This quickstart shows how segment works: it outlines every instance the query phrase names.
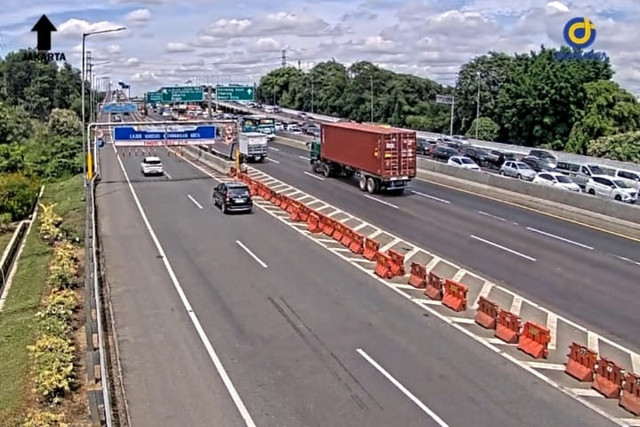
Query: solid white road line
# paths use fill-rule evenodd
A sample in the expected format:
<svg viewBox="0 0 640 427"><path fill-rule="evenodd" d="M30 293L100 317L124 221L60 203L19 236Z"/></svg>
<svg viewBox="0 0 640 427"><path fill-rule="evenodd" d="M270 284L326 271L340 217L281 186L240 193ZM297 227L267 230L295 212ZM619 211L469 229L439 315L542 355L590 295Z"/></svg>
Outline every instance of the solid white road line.
<svg viewBox="0 0 640 427"><path fill-rule="evenodd" d="M203 209L203 206L189 194L187 194L187 196L199 209Z"/></svg>
<svg viewBox="0 0 640 427"><path fill-rule="evenodd" d="M615 257L621 260L634 264L638 266L640 266L640 262L636 261L633 260L626 257L616 255L612 255Z"/></svg>
<svg viewBox="0 0 640 427"><path fill-rule="evenodd" d="M280 149L273 147L269 147L269 149L270 149L277 152L281 150Z"/></svg>
<svg viewBox="0 0 640 427"><path fill-rule="evenodd" d="M298 158L299 158L306 161L310 159L309 158L304 156L299 155Z"/></svg>
<svg viewBox="0 0 640 427"><path fill-rule="evenodd" d="M265 263L258 257L246 246L241 242L237 240L236 239L236 243L246 252L257 262L264 268L268 268L268 265Z"/></svg>
<svg viewBox="0 0 640 427"><path fill-rule="evenodd" d="M399 207L386 201L382 200L372 196L366 194L363 196L369 199L370 199L387 206L397 209L399 209Z"/></svg>
<svg viewBox="0 0 640 427"><path fill-rule="evenodd" d="M486 212L482 211L478 211L478 213L484 216L485 216L498 220L502 222L506 221L504 218L490 214Z"/></svg>
<svg viewBox="0 0 640 427"><path fill-rule="evenodd" d="M594 248L578 242L571 240L537 229L531 227L527 227L526 229L533 232L552 238L577 246L590 250L594 250Z"/></svg>
<svg viewBox="0 0 640 427"><path fill-rule="evenodd" d="M514 296L509 312L514 314L519 315L522 305L524 301L523 298L522 298L518 296Z"/></svg>
<svg viewBox="0 0 640 427"><path fill-rule="evenodd" d="M482 286L482 287L478 295L478 296L474 302L471 307L473 309L477 309L478 307L478 302L480 297L488 298L488 296L494 286L493 284L489 282L485 282Z"/></svg>
<svg viewBox="0 0 640 427"><path fill-rule="evenodd" d="M530 261L535 262L537 261L536 258L531 257L506 247L490 241L481 238L474 235L469 236L476 240L480 241L489 245L521 257Z"/></svg>
<svg viewBox="0 0 640 427"><path fill-rule="evenodd" d="M122 171L139 212L165 267L173 285L177 292L183 305L205 348L233 401L244 421L246 426L251 427L257 427L238 393L200 322L187 297L179 282L177 277L160 242L147 217L143 207L131 182L122 161L120 157L116 157Z"/></svg>
<svg viewBox="0 0 640 427"><path fill-rule="evenodd" d="M432 196L428 194L412 190L412 193L422 197L437 201L446 204L450 204L450 201L433 196Z"/></svg>
<svg viewBox="0 0 640 427"><path fill-rule="evenodd" d="M597 353L599 353L599 337L595 332L589 331L587 333L587 347Z"/></svg>
<svg viewBox="0 0 640 427"><path fill-rule="evenodd" d="M553 363L541 362L532 361L528 361L527 364L529 366L536 369L552 370L563 371L566 369L566 365L562 364Z"/></svg>
<svg viewBox="0 0 640 427"><path fill-rule="evenodd" d="M546 326L550 333L550 341L548 344L548 350L555 350L557 342L557 335L558 315L551 313L547 313L547 319Z"/></svg>
<svg viewBox="0 0 640 427"><path fill-rule="evenodd" d="M357 351L360 355L404 394L429 416L441 427L449 427L436 413L429 408L396 379L373 359L362 349L358 348Z"/></svg>
<svg viewBox="0 0 640 427"><path fill-rule="evenodd" d="M313 174L306 171L303 171L303 175L304 174L311 177L321 181L324 181L325 179L319 176Z"/></svg>
<svg viewBox="0 0 640 427"><path fill-rule="evenodd" d="M165 171L164 174L168 179L172 179L171 175Z"/></svg>
<svg viewBox="0 0 640 427"><path fill-rule="evenodd" d="M280 162L271 158L267 157L267 160L274 163L279 164Z"/></svg>

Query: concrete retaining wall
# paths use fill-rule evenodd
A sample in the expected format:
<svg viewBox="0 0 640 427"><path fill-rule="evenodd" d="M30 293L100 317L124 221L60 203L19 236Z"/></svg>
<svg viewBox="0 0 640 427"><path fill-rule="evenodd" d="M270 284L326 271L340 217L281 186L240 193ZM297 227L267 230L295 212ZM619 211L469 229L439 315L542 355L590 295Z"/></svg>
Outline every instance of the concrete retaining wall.
<svg viewBox="0 0 640 427"><path fill-rule="evenodd" d="M225 175L229 173L231 167L233 167L235 163L216 156L198 147L193 147L187 146L180 152L185 156L198 161L218 172Z"/></svg>

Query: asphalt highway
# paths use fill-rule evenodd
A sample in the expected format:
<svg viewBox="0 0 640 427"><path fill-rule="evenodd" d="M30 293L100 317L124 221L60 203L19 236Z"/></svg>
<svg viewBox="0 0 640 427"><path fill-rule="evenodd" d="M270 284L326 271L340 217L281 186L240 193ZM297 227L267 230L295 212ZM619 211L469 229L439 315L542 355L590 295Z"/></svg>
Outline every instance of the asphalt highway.
<svg viewBox="0 0 640 427"><path fill-rule="evenodd" d="M638 319L637 310L628 302L640 298L638 279L640 275L640 243L513 206L415 179L410 192L402 196L383 194L372 197L359 191L355 179L351 182L334 178L324 179L319 175L311 176L306 150L275 143L269 155L272 161L254 166L277 178L385 229L416 244L429 249L511 289L605 335L616 337L631 348L640 348L636 327Z"/></svg>
<svg viewBox="0 0 640 427"><path fill-rule="evenodd" d="M250 215L223 215L211 204L211 191L216 182L164 149L157 150L169 177L141 177L139 155L121 159L151 227L175 276L171 278L145 227L110 145L101 150L103 180L99 187L99 211L108 278L111 287L126 388L133 426L226 426L245 425L228 394L191 320L195 315L253 421L259 426L390 426L486 426L507 425L530 426L605 426L607 421L493 353L390 292L376 282L260 210ZM187 313L174 283L191 303Z"/></svg>

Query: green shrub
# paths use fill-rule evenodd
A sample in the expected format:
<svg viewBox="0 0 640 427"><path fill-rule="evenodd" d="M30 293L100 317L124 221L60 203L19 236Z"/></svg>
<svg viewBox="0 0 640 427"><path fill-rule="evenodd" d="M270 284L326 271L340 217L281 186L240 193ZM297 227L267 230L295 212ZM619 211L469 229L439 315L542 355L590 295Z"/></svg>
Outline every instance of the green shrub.
<svg viewBox="0 0 640 427"><path fill-rule="evenodd" d="M51 412L47 411L38 410L33 412L28 415L26 420L23 425L23 427L69 427L69 424L64 422L64 414L55 414Z"/></svg>
<svg viewBox="0 0 640 427"><path fill-rule="evenodd" d="M71 341L63 338L43 335L36 342L33 346L29 346L28 349L34 362L35 376L35 385L34 390L46 403L59 403L76 386L75 379L73 362L74 356L74 350Z"/></svg>
<svg viewBox="0 0 640 427"><path fill-rule="evenodd" d="M0 213L6 213L11 215L11 221L17 221L26 218L30 213L38 193L38 185L34 180L30 179L19 173L0 175Z"/></svg>
<svg viewBox="0 0 640 427"><path fill-rule="evenodd" d="M60 243L55 247L52 261L49 268L50 273L49 277L49 281L55 290L67 289L76 285L76 278L78 271L78 265L75 253L75 248L69 242L65 241Z"/></svg>
<svg viewBox="0 0 640 427"><path fill-rule="evenodd" d="M53 242L60 236L60 231L59 227L62 221L61 217L55 213L54 209L56 204L45 205L41 204L39 206L41 210L39 234L40 238L46 241Z"/></svg>
<svg viewBox="0 0 640 427"><path fill-rule="evenodd" d="M42 311L36 314L38 321L38 329L41 334L51 336L68 339L73 331L73 327L67 320L51 316L46 316Z"/></svg>
<svg viewBox="0 0 640 427"><path fill-rule="evenodd" d="M62 338L69 338L73 329L71 321L74 312L78 305L78 300L74 291L67 289L55 291L47 298L45 307L36 314L39 329L42 334Z"/></svg>

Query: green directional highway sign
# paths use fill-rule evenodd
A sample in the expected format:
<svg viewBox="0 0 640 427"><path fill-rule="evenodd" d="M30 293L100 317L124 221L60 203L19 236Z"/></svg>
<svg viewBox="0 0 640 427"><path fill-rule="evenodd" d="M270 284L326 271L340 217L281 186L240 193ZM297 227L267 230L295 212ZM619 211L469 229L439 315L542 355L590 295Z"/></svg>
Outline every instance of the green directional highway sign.
<svg viewBox="0 0 640 427"><path fill-rule="evenodd" d="M199 86L186 86L184 87L165 87L161 88L160 92L162 95L162 102L200 102L204 101L204 97L203 88Z"/></svg>
<svg viewBox="0 0 640 427"><path fill-rule="evenodd" d="M158 91L159 92L148 92L146 95L146 103L150 104L157 103L162 103L163 101L163 95L162 93Z"/></svg>
<svg viewBox="0 0 640 427"><path fill-rule="evenodd" d="M255 89L253 86L219 86L219 84L216 88L216 94L217 100L222 101L254 101Z"/></svg>

